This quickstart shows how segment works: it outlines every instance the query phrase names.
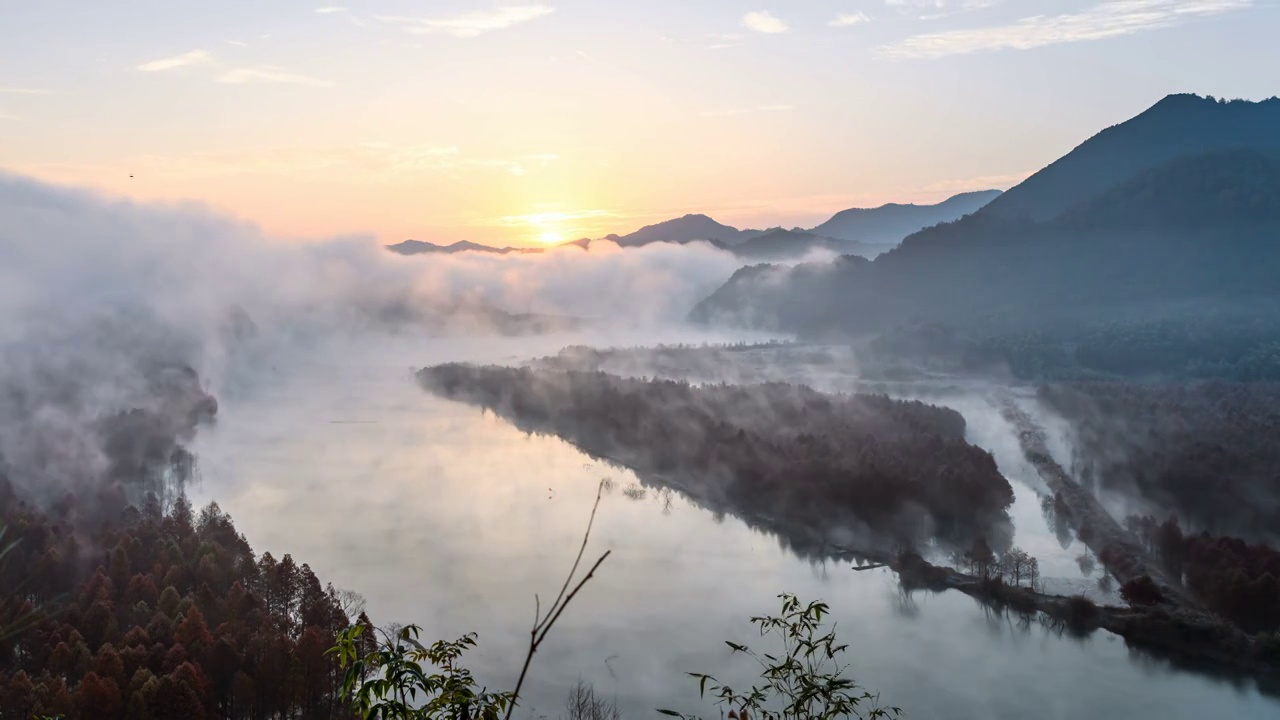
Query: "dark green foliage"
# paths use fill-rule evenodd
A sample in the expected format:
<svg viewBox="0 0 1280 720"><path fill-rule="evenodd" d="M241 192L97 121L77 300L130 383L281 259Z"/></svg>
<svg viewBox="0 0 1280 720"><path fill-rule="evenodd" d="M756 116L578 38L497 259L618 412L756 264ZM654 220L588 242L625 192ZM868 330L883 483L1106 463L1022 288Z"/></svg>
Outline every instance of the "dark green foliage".
<svg viewBox="0 0 1280 720"><path fill-rule="evenodd" d="M464 652L476 645L476 635L468 634L454 641L437 641L428 647L419 643L420 627L407 625L393 635L386 636L370 651L361 639L368 629L360 625L354 625L339 634L336 645L330 650L344 670L342 690L360 716L369 720L498 720L515 698L511 692L490 693L478 688L473 676L460 662Z"/></svg>
<svg viewBox="0 0 1280 720"><path fill-rule="evenodd" d="M848 676L849 664L840 662L848 646L837 642L834 624L827 628L824 621L830 608L823 602L802 603L793 595L783 593L780 615L752 617L761 637L769 638L776 647L758 652L744 644L726 641L733 654L745 654L760 664L761 682L745 690L737 690L704 673L690 672L690 676L698 681L700 695L713 698L722 713L734 718L766 720L810 720L844 718L884 718L901 716L901 710L896 707L879 707L877 696L859 686ZM689 720L699 717L661 708L658 713Z"/></svg>

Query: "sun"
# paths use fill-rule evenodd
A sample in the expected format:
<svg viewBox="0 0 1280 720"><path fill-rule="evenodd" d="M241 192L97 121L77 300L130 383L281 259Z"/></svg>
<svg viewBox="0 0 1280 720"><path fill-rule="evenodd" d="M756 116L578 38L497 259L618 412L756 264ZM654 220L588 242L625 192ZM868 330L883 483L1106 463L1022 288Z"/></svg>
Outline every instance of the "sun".
<svg viewBox="0 0 1280 720"><path fill-rule="evenodd" d="M545 244L555 244L563 242L563 235L560 231L554 230L546 230L540 234L540 241Z"/></svg>

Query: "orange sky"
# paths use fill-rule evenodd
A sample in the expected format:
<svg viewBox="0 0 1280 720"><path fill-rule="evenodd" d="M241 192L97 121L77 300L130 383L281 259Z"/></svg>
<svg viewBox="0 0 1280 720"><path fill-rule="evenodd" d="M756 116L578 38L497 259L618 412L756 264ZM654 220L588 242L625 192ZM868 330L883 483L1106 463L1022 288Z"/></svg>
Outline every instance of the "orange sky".
<svg viewBox="0 0 1280 720"><path fill-rule="evenodd" d="M1029 16L1018 3L945 1L869 3L854 13L846 2L805 0L764 10L722 0L693 4L520 0L443 0L427 9L412 0L361 0L327 6L298 0L158 4L141 0L13 4L0 30L0 169L133 198L200 201L249 219L284 239L368 233L389 244L409 237L436 242L539 243L621 232L692 211L741 227L812 225L844 207L940 200L955 192L1010 186L1101 129L1136 114L1168 92L1189 91L1255 98L1274 93L1269 74L1259 71L1272 47L1264 29L1280 10L1248 0L1152 0L1139 16L1110 0L1064 0L1062 14Z"/></svg>

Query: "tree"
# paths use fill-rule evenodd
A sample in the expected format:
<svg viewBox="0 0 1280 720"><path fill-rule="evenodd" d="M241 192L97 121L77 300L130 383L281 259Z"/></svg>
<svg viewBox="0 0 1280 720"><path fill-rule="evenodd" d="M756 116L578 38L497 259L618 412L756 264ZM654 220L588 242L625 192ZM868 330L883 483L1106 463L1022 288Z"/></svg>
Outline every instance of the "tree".
<svg viewBox="0 0 1280 720"><path fill-rule="evenodd" d="M994 553L984 537L979 537L975 541L966 555L974 574L984 579L988 579L995 558Z"/></svg>
<svg viewBox="0 0 1280 720"><path fill-rule="evenodd" d="M1163 600L1163 595L1159 588L1149 576L1142 575L1123 584L1120 591L1122 598L1132 605L1155 605Z"/></svg>
<svg viewBox="0 0 1280 720"><path fill-rule="evenodd" d="M565 720L621 720L621 712L615 702L597 697L594 687L579 681L569 693L566 699L566 713Z"/></svg>
<svg viewBox="0 0 1280 720"><path fill-rule="evenodd" d="M801 603L794 595L783 594L780 615L751 618L761 636L771 638L778 647L770 652L760 652L742 644L726 641L733 653L746 655L760 664L762 683L744 691L738 691L703 673L686 673L698 681L701 696L711 695L722 712L728 711L730 717L766 720L823 720L841 718L883 718L901 716L901 709L894 707L879 707L877 696L862 688L847 676L849 665L840 661L848 646L837 643L834 627L825 630L823 620L829 613L828 605L820 602ZM698 717L660 708L659 713L688 720Z"/></svg>
<svg viewBox="0 0 1280 720"><path fill-rule="evenodd" d="M1156 532L1156 544L1161 558L1165 567L1175 580L1180 581L1183 574L1183 566L1186 549L1183 533L1176 519L1171 516L1167 521L1161 524Z"/></svg>
<svg viewBox="0 0 1280 720"><path fill-rule="evenodd" d="M75 694L75 703L80 717L95 720L113 720L121 716L124 706L119 688L114 681L100 677L91 670L80 682Z"/></svg>

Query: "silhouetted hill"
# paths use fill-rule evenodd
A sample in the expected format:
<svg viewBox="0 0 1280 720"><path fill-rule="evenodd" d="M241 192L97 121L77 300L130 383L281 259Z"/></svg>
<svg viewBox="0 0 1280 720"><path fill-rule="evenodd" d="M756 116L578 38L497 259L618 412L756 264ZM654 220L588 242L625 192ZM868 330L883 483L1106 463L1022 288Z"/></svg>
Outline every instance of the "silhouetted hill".
<svg viewBox="0 0 1280 720"><path fill-rule="evenodd" d="M1274 98L1260 102L1236 100L1228 102L1186 94L1168 96L1146 111L1128 121L1103 130L1061 158L988 204L981 212L1009 219L1047 220L1141 173L1180 157L1241 148L1280 148L1280 99Z"/></svg>
<svg viewBox="0 0 1280 720"><path fill-rule="evenodd" d="M450 254L469 251L500 254L519 253L543 253L543 248L524 248L508 246L500 248L493 247L467 241L460 241L447 245L440 245L429 242L410 239L397 244L387 246L388 250L403 255L412 255L430 253L437 253Z"/></svg>
<svg viewBox="0 0 1280 720"><path fill-rule="evenodd" d="M720 223L703 214L689 214L682 217L647 226L626 235L611 235L606 238L612 240L622 247L634 247L656 242L667 242L684 243L701 240L708 241L719 241L727 245L731 245L745 238L742 231Z"/></svg>
<svg viewBox="0 0 1280 720"><path fill-rule="evenodd" d="M844 255L874 256L889 249L888 245L873 245L824 237L808 232L776 228L731 247L731 251L739 257L753 260L777 260L798 259L811 252L818 250L825 250Z"/></svg>
<svg viewBox="0 0 1280 720"><path fill-rule="evenodd" d="M1008 346L990 353L992 343L1014 343L1018 352L1037 355L1024 366L1035 369L1081 362L1085 339L1111 345L1087 358L1090 366L1122 372L1178 371L1209 362L1229 376L1261 344L1280 340L1280 173L1280 153L1268 150L1235 150L1179 158L1139 174L1045 222L1006 218L986 211L915 233L897 248L869 263L808 264L789 269L762 265L743 270L693 310L693 320L753 326L814 336L848 337L937 322L955 331L945 351L985 346L988 359L1011 362ZM1221 346L1223 327L1234 327L1230 349ZM1250 376L1269 376L1252 358Z"/></svg>
<svg viewBox="0 0 1280 720"><path fill-rule="evenodd" d="M810 231L814 234L837 239L856 241L869 244L896 244L912 233L939 223L953 221L978 210L1000 196L1000 190L986 190L959 194L933 205L898 204L893 203L874 208L855 208L842 211Z"/></svg>

